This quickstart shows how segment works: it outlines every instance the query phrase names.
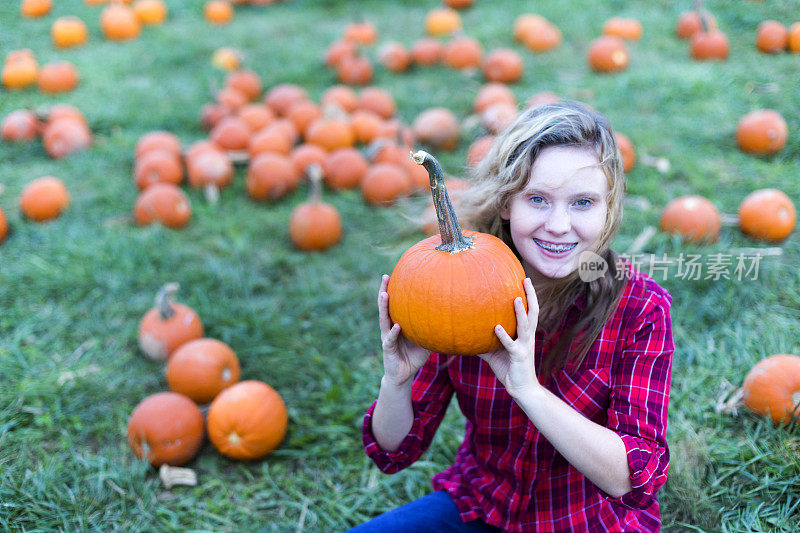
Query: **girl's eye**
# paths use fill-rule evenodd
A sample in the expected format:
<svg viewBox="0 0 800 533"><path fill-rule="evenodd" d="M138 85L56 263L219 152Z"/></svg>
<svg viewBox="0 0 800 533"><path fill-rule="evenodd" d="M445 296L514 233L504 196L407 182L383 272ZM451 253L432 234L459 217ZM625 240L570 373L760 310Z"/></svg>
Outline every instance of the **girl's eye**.
<svg viewBox="0 0 800 533"><path fill-rule="evenodd" d="M540 196L532 196L530 199L531 202L536 205L544 203L544 199Z"/></svg>
<svg viewBox="0 0 800 533"><path fill-rule="evenodd" d="M581 207L588 207L592 205L592 201L590 199L584 198L577 201L576 204Z"/></svg>

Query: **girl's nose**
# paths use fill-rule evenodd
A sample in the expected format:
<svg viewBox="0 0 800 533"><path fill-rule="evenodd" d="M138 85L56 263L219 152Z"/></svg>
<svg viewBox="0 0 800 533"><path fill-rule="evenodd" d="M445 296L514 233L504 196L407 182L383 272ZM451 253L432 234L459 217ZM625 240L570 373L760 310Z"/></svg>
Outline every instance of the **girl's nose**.
<svg viewBox="0 0 800 533"><path fill-rule="evenodd" d="M545 224L545 229L550 233L557 235L562 235L568 233L571 229L571 222L568 210L564 207L556 206L550 213Z"/></svg>

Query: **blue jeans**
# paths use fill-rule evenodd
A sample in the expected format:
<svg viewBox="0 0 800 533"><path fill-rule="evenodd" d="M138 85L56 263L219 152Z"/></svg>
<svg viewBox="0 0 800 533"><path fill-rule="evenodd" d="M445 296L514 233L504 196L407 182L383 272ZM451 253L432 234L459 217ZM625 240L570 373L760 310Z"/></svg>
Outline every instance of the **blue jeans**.
<svg viewBox="0 0 800 533"><path fill-rule="evenodd" d="M346 533L453 533L458 532L477 533L500 532L498 528L488 525L480 520L471 521L466 523L461 520L456 506L446 491L437 491L389 511L351 529Z"/></svg>

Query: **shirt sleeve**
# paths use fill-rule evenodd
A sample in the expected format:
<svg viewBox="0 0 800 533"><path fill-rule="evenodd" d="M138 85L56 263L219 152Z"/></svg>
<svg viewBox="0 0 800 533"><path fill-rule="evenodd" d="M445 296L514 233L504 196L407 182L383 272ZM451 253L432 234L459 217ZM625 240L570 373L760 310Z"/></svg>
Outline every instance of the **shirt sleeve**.
<svg viewBox="0 0 800 533"><path fill-rule="evenodd" d="M395 473L413 464L428 448L443 418L454 391L447 369L447 356L433 353L416 375L412 387L412 406L414 415L413 422L408 434L395 452L387 452L380 448L372 431L372 416L377 402L374 402L365 415L362 430L362 439L367 456L371 458L382 472L389 474Z"/></svg>
<svg viewBox="0 0 800 533"><path fill-rule="evenodd" d="M669 452L666 440L666 431L671 374L672 356L674 349L669 311L670 301L666 299L649 311L625 342L621 359L612 369L612 387L611 400L608 412L608 427L619 434L626 449L632 490L619 498L608 498L612 501L633 509L644 509L653 504L657 490L666 482L669 462Z"/></svg>

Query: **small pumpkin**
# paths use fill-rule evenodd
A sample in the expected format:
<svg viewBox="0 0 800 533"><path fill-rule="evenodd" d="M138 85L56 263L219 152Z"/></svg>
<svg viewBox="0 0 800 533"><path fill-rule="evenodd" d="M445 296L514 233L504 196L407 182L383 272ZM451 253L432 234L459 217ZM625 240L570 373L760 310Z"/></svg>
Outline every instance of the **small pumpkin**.
<svg viewBox="0 0 800 533"><path fill-rule="evenodd" d="M393 97L386 90L376 87L369 87L362 89L358 97L357 109L371 111L384 119L389 119L393 117L396 111L396 103Z"/></svg>
<svg viewBox="0 0 800 533"><path fill-rule="evenodd" d="M446 45L443 54L443 60L446 65L457 70L463 70L476 69L480 67L483 57L483 48L477 40L471 37L461 36L453 39Z"/></svg>
<svg viewBox="0 0 800 533"><path fill-rule="evenodd" d="M249 101L247 96L239 90L232 87L225 87L215 94L215 99L217 103L223 106L233 113L237 112L242 107L248 104Z"/></svg>
<svg viewBox="0 0 800 533"><path fill-rule="evenodd" d="M378 137L381 131L383 124L383 119L374 112L365 110L356 110L350 117L352 129L357 143L368 144Z"/></svg>
<svg viewBox="0 0 800 533"><path fill-rule="evenodd" d="M729 54L729 45L727 37L724 33L716 29L709 29L696 32L691 38L690 43L690 52L693 58L697 60L726 60Z"/></svg>
<svg viewBox="0 0 800 533"><path fill-rule="evenodd" d="M477 166L485 157L491 148L495 139L495 135L486 135L475 140L468 149L467 160L469 166Z"/></svg>
<svg viewBox="0 0 800 533"><path fill-rule="evenodd" d="M8 235L8 231L9 227L4 211L0 207L0 244L4 241Z"/></svg>
<svg viewBox="0 0 800 533"><path fill-rule="evenodd" d="M539 105L543 105L553 103L558 103L562 101L561 97L555 93L551 91L540 91L530 96L526 102L525 107L528 108L534 107Z"/></svg>
<svg viewBox="0 0 800 533"><path fill-rule="evenodd" d="M700 16L705 17L705 22L709 30L717 29L717 23L715 18L709 13L703 10L701 16L701 12L697 10L691 10L681 14L676 24L676 35L682 39L690 39L696 33L703 30L703 23Z"/></svg>
<svg viewBox="0 0 800 533"><path fill-rule="evenodd" d="M72 119L88 127L88 123L83 113L76 107L66 104L56 104L48 109L43 115L43 118L49 123L51 123L64 118Z"/></svg>
<svg viewBox="0 0 800 533"><path fill-rule="evenodd" d="M637 20L632 18L617 17L613 17L605 21L602 30L602 34L615 36L625 40L634 41L638 41L642 38L643 30L641 23Z"/></svg>
<svg viewBox="0 0 800 533"><path fill-rule="evenodd" d="M162 130L155 130L142 135L137 142L134 153L137 160L148 152L154 150L161 150L169 152L177 157L181 157L182 153L182 146L178 137L170 132Z"/></svg>
<svg viewBox="0 0 800 533"><path fill-rule="evenodd" d="M744 404L753 411L770 417L776 425L787 422L799 415L798 408L800 401L800 356L788 354L776 354L763 359L753 366L746 376L742 387Z"/></svg>
<svg viewBox="0 0 800 533"><path fill-rule="evenodd" d="M232 114L232 111L227 106L216 103L207 103L201 108L199 116L199 121L201 128L205 131L209 131L223 118Z"/></svg>
<svg viewBox="0 0 800 533"><path fill-rule="evenodd" d="M536 29L541 25L548 22L546 18L537 14L529 14L525 13L518 16L515 20L513 27L513 33L514 39L524 44L524 39L527 33L537 30Z"/></svg>
<svg viewBox="0 0 800 533"><path fill-rule="evenodd" d="M134 205L134 221L141 226L157 222L166 227L177 229L184 227L188 222L191 216L191 207L188 199L179 187L170 183L154 183L141 192Z"/></svg>
<svg viewBox="0 0 800 533"><path fill-rule="evenodd" d="M377 31L374 25L370 22L366 21L354 22L347 25L344 31L343 37L345 40L356 44L368 46L374 44L377 40Z"/></svg>
<svg viewBox="0 0 800 533"><path fill-rule="evenodd" d="M525 29L521 35L522 43L533 52L542 53L552 50L559 46L562 41L562 35L560 29L554 24L546 20L531 29Z"/></svg>
<svg viewBox="0 0 800 533"><path fill-rule="evenodd" d="M166 378L171 391L185 395L197 404L205 404L210 402L223 390L233 385L239 381L241 371L238 359L232 349L227 345L219 340L208 338L200 338L184 343L171 354L168 361L166 371Z"/></svg>
<svg viewBox="0 0 800 533"><path fill-rule="evenodd" d="M168 16L168 9L166 3L162 0L137 0L133 5L134 12L139 22L143 25L155 26L163 24L166 20Z"/></svg>
<svg viewBox="0 0 800 533"><path fill-rule="evenodd" d="M669 202L662 213L660 224L661 230L670 234L678 234L686 241L697 243L714 242L718 239L721 226L721 219L719 211L709 200L700 196L690 195L677 198Z"/></svg>
<svg viewBox="0 0 800 533"><path fill-rule="evenodd" d="M402 167L388 163L378 163L371 166L362 178L360 186L362 194L366 202L372 205L390 205L396 202L399 198L411 194L412 184L409 175Z"/></svg>
<svg viewBox="0 0 800 533"><path fill-rule="evenodd" d="M252 132L248 123L238 116L229 116L220 120L209 133L209 139L224 150L235 151L247 150L250 142Z"/></svg>
<svg viewBox="0 0 800 533"><path fill-rule="evenodd" d="M372 82L374 71L372 64L366 57L357 55L352 57L347 57L343 59L337 68L337 75L339 82L347 84L361 86L367 85Z"/></svg>
<svg viewBox="0 0 800 533"><path fill-rule="evenodd" d="M204 434L203 416L197 405L184 395L171 392L160 392L147 397L135 407L128 422L127 431L129 445L138 458L146 460L156 467L166 464L178 466L188 463L198 452L203 442Z"/></svg>
<svg viewBox="0 0 800 533"><path fill-rule="evenodd" d="M481 113L481 121L485 128L492 134L498 134L505 129L515 121L518 115L518 110L517 106L509 104L505 102L498 102L489 106L486 110Z"/></svg>
<svg viewBox="0 0 800 533"><path fill-rule="evenodd" d="M33 112L21 109L10 112L0 124L0 139L12 142L29 142L35 139L39 134L41 126L36 116Z"/></svg>
<svg viewBox="0 0 800 533"><path fill-rule="evenodd" d="M261 201L278 199L292 191L297 187L300 177L291 159L287 156L275 153L261 153L251 160L248 169L246 180L246 187L248 195L255 200Z"/></svg>
<svg viewBox="0 0 800 533"><path fill-rule="evenodd" d="M618 146L623 160L624 171L627 175L634 168L636 161L636 154L634 146L630 138L623 134L618 132L615 133Z"/></svg>
<svg viewBox="0 0 800 533"><path fill-rule="evenodd" d="M20 4L20 11L22 16L28 18L38 18L46 15L52 10L52 0L23 0Z"/></svg>
<svg viewBox="0 0 800 533"><path fill-rule="evenodd" d="M493 51L487 56L483 66L484 77L490 82L509 83L514 83L521 78L524 70L524 63L522 57L515 51L508 49L498 49Z"/></svg>
<svg viewBox="0 0 800 533"><path fill-rule="evenodd" d="M42 138L45 149L49 156L53 158L61 158L74 153L87 149L92 143L92 134L85 124L77 119L69 117L52 120L51 119L44 128Z"/></svg>
<svg viewBox="0 0 800 533"><path fill-rule="evenodd" d="M299 86L294 84L285 83L277 85L268 90L265 96L265 102L278 116L283 117L287 115L293 104L299 101L304 101L309 99L306 90Z"/></svg>
<svg viewBox="0 0 800 533"><path fill-rule="evenodd" d="M769 54L773 54L783 52L788 47L789 37L788 29L780 22L773 20L767 20L758 25L756 36L756 46L759 51Z"/></svg>
<svg viewBox="0 0 800 533"><path fill-rule="evenodd" d="M323 58L325 65L332 68L338 68L342 62L347 58L356 57L358 48L355 42L344 40L339 40L330 44L326 50Z"/></svg>
<svg viewBox="0 0 800 533"><path fill-rule="evenodd" d="M500 102L504 102L516 107L517 105L517 100L514 94L507 85L500 83L487 83L480 88L473 102L473 109L475 113L480 114L493 104Z"/></svg>
<svg viewBox="0 0 800 533"><path fill-rule="evenodd" d="M306 174L307 168L311 165L316 164L321 166L328 155L328 152L319 146L307 143L304 143L292 149L289 156L298 174L302 175Z"/></svg>
<svg viewBox="0 0 800 533"><path fill-rule="evenodd" d="M33 85L38 81L39 71L38 63L32 51L28 49L11 51L7 56L0 77L0 81L3 86L9 89L21 89Z"/></svg>
<svg viewBox="0 0 800 533"><path fill-rule="evenodd" d="M444 0L444 4L448 7L454 9L460 10L462 9L466 9L474 5L474 0Z"/></svg>
<svg viewBox="0 0 800 533"><path fill-rule="evenodd" d="M141 34L141 26L136 14L132 8L123 4L117 3L113 3L103 9L100 19L100 26L105 38L109 40L113 40L117 41L135 39Z"/></svg>
<svg viewBox="0 0 800 533"><path fill-rule="evenodd" d="M54 94L72 91L76 88L80 80L77 69L70 63L66 61L61 61L53 63L47 64L42 67L39 74L38 83L38 87L42 92Z"/></svg>
<svg viewBox="0 0 800 533"><path fill-rule="evenodd" d="M369 164L365 157L357 150L353 148L341 148L330 153L326 156L322 164L324 181L326 185L333 189L350 189L358 187L363 177L369 169Z"/></svg>
<svg viewBox="0 0 800 533"><path fill-rule="evenodd" d="M412 125L412 129L417 140L434 148L449 151L454 150L458 145L460 134L460 126L457 118L452 111L440 107L426 110L416 117Z"/></svg>
<svg viewBox="0 0 800 533"><path fill-rule="evenodd" d="M414 154L415 163L424 165L430 176L431 191L440 226L440 234L423 240L406 250L397 263L389 280L389 313L393 321L401 325L403 335L412 342L428 350L446 354L475 355L492 351L500 347L494 328L499 323L513 337L516 332L516 320L513 302L519 296L525 301L523 282L525 275L522 265L507 245L493 235L469 231L463 233L449 199L441 166L430 154L420 151Z"/></svg>
<svg viewBox="0 0 800 533"><path fill-rule="evenodd" d="M630 56L628 49L623 40L618 37L608 35L604 35L594 40L591 44L588 53L588 61L591 68L597 72L606 73L623 71L628 67Z"/></svg>
<svg viewBox="0 0 800 533"><path fill-rule="evenodd" d="M231 3L225 0L209 0L204 6L203 14L206 20L211 23L217 25L226 25L233 19L234 11Z"/></svg>
<svg viewBox="0 0 800 533"><path fill-rule="evenodd" d="M250 70L238 70L228 74L225 81L225 85L233 88L239 91L246 96L249 101L254 101L260 98L263 89L262 82L258 74Z"/></svg>
<svg viewBox="0 0 800 533"><path fill-rule="evenodd" d="M738 212L739 223L741 230L752 238L775 242L780 242L787 238L794 229L796 222L796 209L789 196L777 189L761 189L751 193L741 202Z"/></svg>
<svg viewBox="0 0 800 533"><path fill-rule="evenodd" d="M424 27L427 34L433 36L444 36L452 34L458 31L462 28L461 18L457 11L446 7L444 8L435 8L428 12L424 20Z"/></svg>
<svg viewBox="0 0 800 533"><path fill-rule="evenodd" d="M39 222L50 220L58 217L70 204L70 196L66 187L60 179L52 176L45 176L33 180L24 187L19 198L19 207L23 215L32 220Z"/></svg>
<svg viewBox="0 0 800 533"><path fill-rule="evenodd" d="M443 45L437 40L433 38L422 38L414 43L411 49L412 60L416 65L431 66L440 62L443 54Z"/></svg>
<svg viewBox="0 0 800 533"><path fill-rule="evenodd" d="M739 120L736 132L737 144L743 152L759 155L773 155L783 149L786 144L788 136L788 128L784 119L777 111L766 109L750 112Z"/></svg>
<svg viewBox="0 0 800 533"><path fill-rule="evenodd" d="M138 325L138 343L143 353L152 360L164 362L181 346L193 340L202 338L204 334L204 328L198 315L191 307L172 301L179 288L178 283L170 282L161 287L155 298L155 306L146 312Z"/></svg>
<svg viewBox="0 0 800 533"><path fill-rule="evenodd" d="M88 39L88 30L84 22L80 19L74 16L67 16L56 19L51 27L51 37L56 48L66 48L83 45Z"/></svg>
<svg viewBox="0 0 800 533"><path fill-rule="evenodd" d="M139 189L143 190L156 183L171 183L178 186L183 180L183 169L180 157L175 155L172 151L156 149L147 152L137 159L134 169L134 181Z"/></svg>
<svg viewBox="0 0 800 533"><path fill-rule="evenodd" d="M290 154L293 144L291 139L284 129L273 125L269 125L255 132L250 138L248 146L248 151L251 157L264 153L276 153L286 155Z"/></svg>
<svg viewBox="0 0 800 533"><path fill-rule="evenodd" d="M211 64L216 68L228 71L233 71L239 68L243 60L243 53L237 49L229 47L222 47L213 51L211 58Z"/></svg>
<svg viewBox="0 0 800 533"><path fill-rule="evenodd" d="M320 99L320 103L323 109L334 105L337 106L347 113L351 113L357 109L358 105L358 96L352 88L344 85L335 85L325 90Z"/></svg>
<svg viewBox="0 0 800 533"><path fill-rule="evenodd" d="M311 193L309 202L298 205L291 214L289 224L289 235L294 246L303 251L320 251L328 249L338 243L342 236L342 224L341 217L335 207L321 201L322 171L318 165L312 165L308 170L308 174L311 185Z"/></svg>
<svg viewBox="0 0 800 533"><path fill-rule="evenodd" d="M234 176L234 167L228 154L218 149L212 148L199 151L191 157L187 154L186 163L188 177L190 186L197 188L203 188L209 191L216 189L218 191L228 186L233 182Z"/></svg>
<svg viewBox="0 0 800 533"><path fill-rule="evenodd" d="M250 380L238 383L222 391L213 401L208 412L208 429L209 439L221 454L236 460L253 460L262 458L277 448L285 436L288 426L288 412L280 395L270 386L262 382Z"/></svg>
<svg viewBox="0 0 800 533"><path fill-rule="evenodd" d="M789 27L788 44L788 48L790 52L795 53L800 53L800 22L795 22Z"/></svg>
<svg viewBox="0 0 800 533"><path fill-rule="evenodd" d="M237 115L247 123L251 130L251 131L256 132L269 125L275 118L275 113L267 105L259 103L252 103L243 106L237 110Z"/></svg>
<svg viewBox="0 0 800 533"><path fill-rule="evenodd" d="M381 46L378 52L378 61L386 68L390 71L397 73L404 72L409 68L412 62L412 56L410 52L405 46L398 42L387 42Z"/></svg>
<svg viewBox="0 0 800 533"><path fill-rule="evenodd" d="M304 101L299 101L293 104L290 109L287 117L294 125L300 134L304 135L309 125L316 120L323 116L323 112L321 107L313 101L308 100Z"/></svg>
<svg viewBox="0 0 800 533"><path fill-rule="evenodd" d="M355 138L350 122L346 118L330 117L322 117L310 123L306 131L306 141L312 144L318 145L328 151L332 151L341 148L353 146Z"/></svg>

